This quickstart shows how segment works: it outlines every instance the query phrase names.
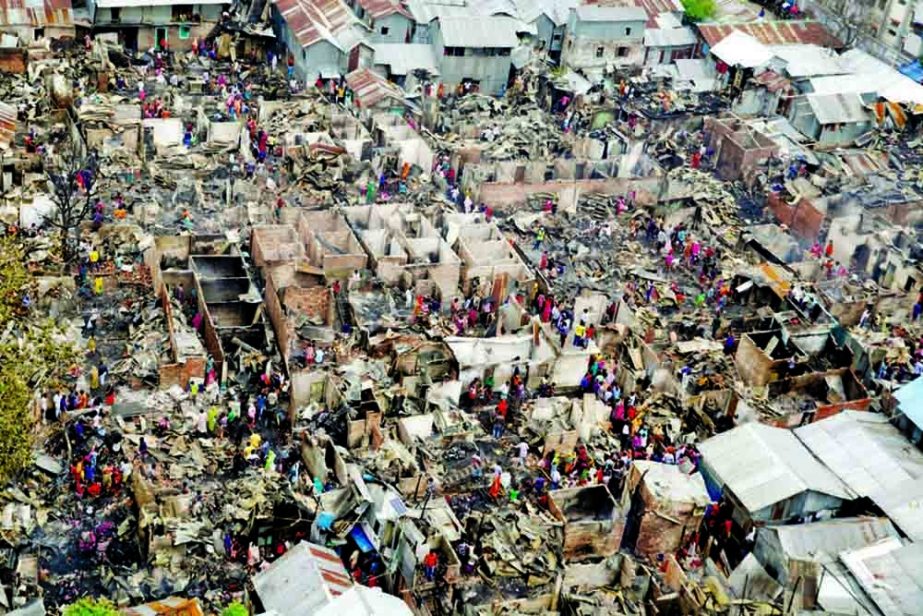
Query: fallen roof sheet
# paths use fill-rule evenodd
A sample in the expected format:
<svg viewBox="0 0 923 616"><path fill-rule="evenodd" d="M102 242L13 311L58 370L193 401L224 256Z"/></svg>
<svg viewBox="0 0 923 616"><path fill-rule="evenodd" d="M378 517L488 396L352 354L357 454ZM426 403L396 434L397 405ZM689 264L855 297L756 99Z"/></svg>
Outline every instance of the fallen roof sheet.
<svg viewBox="0 0 923 616"><path fill-rule="evenodd" d="M30 26L34 27L51 26L61 26L66 27L73 26L72 4L70 0L0 0L0 26Z"/></svg>
<svg viewBox="0 0 923 616"><path fill-rule="evenodd" d="M923 507L923 478L919 478L902 482L894 483L887 487L872 493L870 498L893 522L903 533L913 541L923 541L923 516L919 515Z"/></svg>
<svg viewBox="0 0 923 616"><path fill-rule="evenodd" d="M807 44L813 44L838 49L844 47L843 43L818 21L801 21L758 21L739 23L704 23L698 25L699 32L709 46L713 46L734 32L741 32L752 36L761 43L769 45L802 43Z"/></svg>
<svg viewBox="0 0 923 616"><path fill-rule="evenodd" d="M690 84L690 89L697 92L714 90L717 86L717 74L715 70L714 63L705 59L678 59L674 61L677 72L677 80Z"/></svg>
<svg viewBox="0 0 923 616"><path fill-rule="evenodd" d="M714 472L716 480L730 489L750 512L755 512L806 491L812 491L843 499L852 499L852 493L833 473L821 464L791 431L756 423L749 423L710 438L701 444L700 450L707 465Z"/></svg>
<svg viewBox="0 0 923 616"><path fill-rule="evenodd" d="M757 542L762 534L775 534L786 559L820 562L829 562L835 560L841 552L861 548L890 537L899 538L898 533L890 521L882 517L856 517L817 522L808 524L772 525L759 528Z"/></svg>
<svg viewBox="0 0 923 616"><path fill-rule="evenodd" d="M265 570L252 577L254 587L264 607L268 610L275 610L282 614L312 614L348 590L352 585L352 581L338 555L328 548L302 541L273 563Z"/></svg>
<svg viewBox="0 0 923 616"><path fill-rule="evenodd" d="M444 17L439 19L439 26L441 33L443 45L447 47L478 47L511 48L518 46L518 38L516 34L516 20L506 17L481 16L468 18L456 17Z"/></svg>
<svg viewBox="0 0 923 616"><path fill-rule="evenodd" d="M439 74L431 44L381 43L376 43L374 47L374 64L388 66L391 74L398 75L407 75L418 69L423 69L433 74Z"/></svg>
<svg viewBox="0 0 923 616"><path fill-rule="evenodd" d="M806 96L808 102L817 121L822 125L869 122L870 116L858 94L852 93L844 93L842 94L810 94Z"/></svg>
<svg viewBox="0 0 923 616"><path fill-rule="evenodd" d="M868 547L843 553L840 558L863 590L886 616L914 616L920 613L920 607L923 603L923 544L916 544L901 545L900 540L888 539Z"/></svg>
<svg viewBox="0 0 923 616"><path fill-rule="evenodd" d="M895 427L882 415L856 411L844 411L836 415L796 429L794 434L811 452L859 496L868 496L875 492L906 481L923 477L923 454Z"/></svg>
<svg viewBox="0 0 923 616"><path fill-rule="evenodd" d="M356 99L362 107L370 107L387 98L399 101L403 101L404 93L402 89L374 72L366 68L360 68L346 75L346 82L355 95Z"/></svg>
<svg viewBox="0 0 923 616"><path fill-rule="evenodd" d="M379 588L370 588L360 585L355 585L321 609L314 613L314 616L413 616L413 613L404 601L393 595L385 593Z"/></svg>
<svg viewBox="0 0 923 616"><path fill-rule="evenodd" d="M643 476L643 480L648 489L658 500L682 503L689 503L699 507L705 507L711 502L702 475L698 473L689 474L681 471L678 465L661 463L650 461L638 461L633 464L639 473Z"/></svg>
<svg viewBox="0 0 923 616"><path fill-rule="evenodd" d="M749 35L739 31L734 31L710 49L710 53L725 63L731 66L740 66L744 68L752 68L763 65L769 62L773 56L768 47Z"/></svg>

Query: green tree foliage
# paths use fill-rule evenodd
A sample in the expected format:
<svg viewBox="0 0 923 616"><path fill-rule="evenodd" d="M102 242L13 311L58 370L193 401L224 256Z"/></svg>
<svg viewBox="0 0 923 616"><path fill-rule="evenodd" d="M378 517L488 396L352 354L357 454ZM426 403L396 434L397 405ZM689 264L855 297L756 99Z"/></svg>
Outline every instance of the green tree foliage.
<svg viewBox="0 0 923 616"><path fill-rule="evenodd" d="M686 14L692 21L705 21L712 18L715 14L717 9L715 0L681 0Z"/></svg>
<svg viewBox="0 0 923 616"><path fill-rule="evenodd" d="M68 369L77 356L74 348L51 319L39 320L23 306L23 296L28 293L34 302L33 278L25 265L24 249L12 238L0 238L0 483L4 482L30 462L33 442L32 388L41 377L47 383Z"/></svg>
<svg viewBox="0 0 923 616"><path fill-rule="evenodd" d="M0 324L7 324L16 316L20 315L22 303L22 293L30 288L33 279L25 266L25 257L23 247L12 238L4 237L0 239Z"/></svg>
<svg viewBox="0 0 923 616"><path fill-rule="evenodd" d="M31 458L32 431L32 417L30 407L30 393L22 378L11 368L6 365L0 367L0 481L4 481L16 472L28 464Z"/></svg>
<svg viewBox="0 0 923 616"><path fill-rule="evenodd" d="M62 612L63 616L120 616L120 612L112 602L103 598L99 599L85 598L65 607Z"/></svg>
<svg viewBox="0 0 923 616"><path fill-rule="evenodd" d="M238 602L232 602L221 612L221 616L249 616L249 611L245 606Z"/></svg>

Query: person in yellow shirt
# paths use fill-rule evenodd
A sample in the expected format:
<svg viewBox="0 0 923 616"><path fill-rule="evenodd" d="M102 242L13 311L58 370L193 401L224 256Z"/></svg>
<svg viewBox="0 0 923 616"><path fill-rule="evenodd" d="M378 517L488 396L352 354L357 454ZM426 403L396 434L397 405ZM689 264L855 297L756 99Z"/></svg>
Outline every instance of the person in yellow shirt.
<svg viewBox="0 0 923 616"><path fill-rule="evenodd" d="M574 327L574 332L573 345L576 347L584 347L584 338L586 334L586 326L584 321L580 321L578 325Z"/></svg>
<svg viewBox="0 0 923 616"><path fill-rule="evenodd" d="M89 253L89 259L91 268L94 272L98 269L100 256L98 249L93 248Z"/></svg>
<svg viewBox="0 0 923 616"><path fill-rule="evenodd" d="M94 290L96 295L102 295L104 290L104 282L103 277L97 276L94 281Z"/></svg>

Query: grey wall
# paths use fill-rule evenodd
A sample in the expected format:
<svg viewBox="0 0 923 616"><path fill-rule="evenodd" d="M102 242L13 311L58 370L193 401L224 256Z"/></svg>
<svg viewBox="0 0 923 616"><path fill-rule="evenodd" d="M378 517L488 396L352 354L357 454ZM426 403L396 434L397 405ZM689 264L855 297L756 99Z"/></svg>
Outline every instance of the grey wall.
<svg viewBox="0 0 923 616"><path fill-rule="evenodd" d="M466 55L462 57L454 56L445 56L441 33L437 27L433 32L433 46L434 54L439 65L440 79L450 87L462 82L466 78L479 81L481 92L485 94L497 94L507 81L511 65L511 56L486 56L474 55L473 48L465 48Z"/></svg>
<svg viewBox="0 0 923 616"><path fill-rule="evenodd" d="M374 21L372 27L373 32L369 36L370 42L393 43L406 43L406 38L412 27L412 23L407 17L396 13ZM381 34L382 28L388 28L388 35Z"/></svg>

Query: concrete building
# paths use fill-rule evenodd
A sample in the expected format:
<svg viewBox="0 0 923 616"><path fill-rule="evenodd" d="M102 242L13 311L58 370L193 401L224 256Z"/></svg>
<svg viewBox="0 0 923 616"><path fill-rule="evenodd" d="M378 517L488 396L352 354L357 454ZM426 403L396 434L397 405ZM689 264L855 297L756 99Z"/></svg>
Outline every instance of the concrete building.
<svg viewBox="0 0 923 616"><path fill-rule="evenodd" d="M570 12L562 55L562 63L575 70L599 72L612 67L640 66L644 60L644 37L645 27L648 17L644 9L636 7L579 6Z"/></svg>
<svg viewBox="0 0 923 616"><path fill-rule="evenodd" d="M486 94L496 94L505 88L510 76L512 51L518 44L515 22L511 17L442 17L436 21L432 39L433 52L438 61L441 81L450 87L469 82Z"/></svg>
<svg viewBox="0 0 923 616"><path fill-rule="evenodd" d="M461 261L430 221L419 213L411 204L396 204L353 206L345 208L345 214L369 254L377 277L389 284L401 284L414 289L415 294L432 292L432 286L438 288L442 297L452 297L456 295L461 269Z"/></svg>
<svg viewBox="0 0 923 616"><path fill-rule="evenodd" d="M570 10L575 9L578 4L577 0L518 0L515 2L518 12L519 19L524 23L535 27L534 41L540 54L544 54L552 61L559 62Z"/></svg>
<svg viewBox="0 0 923 616"><path fill-rule="evenodd" d="M371 64L373 49L367 41L368 27L359 21L350 8L343 0L325 0L314 2L307 0L274 0L271 13L274 31L278 39L285 44L294 61L296 73L300 78L312 81L319 75L325 78L333 78Z"/></svg>
<svg viewBox="0 0 923 616"><path fill-rule="evenodd" d="M201 39L211 32L230 2L226 0L201 0L193 4L182 4L168 0L143 1L139 0L87 0L87 7L97 32L117 32L123 45L130 49L146 50L152 48L159 48L164 41L169 49L184 50L191 49L193 39Z"/></svg>
<svg viewBox="0 0 923 616"><path fill-rule="evenodd" d="M868 3L858 0L807 0L800 5L851 46L859 47L890 63L898 63L908 58L918 57L923 48L919 27L921 16L917 3L906 0L876 0Z"/></svg>
<svg viewBox="0 0 923 616"><path fill-rule="evenodd" d="M40 0L36 2L23 2L23 0L1 0L0 5L0 33L7 35L15 35L21 43L27 44L43 38L50 38L73 37L75 33L71 0ZM11 46L4 42L3 47Z"/></svg>

